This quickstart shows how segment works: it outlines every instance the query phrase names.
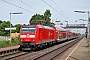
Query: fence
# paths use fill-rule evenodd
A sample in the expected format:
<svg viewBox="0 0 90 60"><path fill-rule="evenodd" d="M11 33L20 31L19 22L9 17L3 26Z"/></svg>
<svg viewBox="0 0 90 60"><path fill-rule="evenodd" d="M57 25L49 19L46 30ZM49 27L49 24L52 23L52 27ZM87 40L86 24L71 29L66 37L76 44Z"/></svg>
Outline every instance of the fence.
<svg viewBox="0 0 90 60"><path fill-rule="evenodd" d="M0 40L10 40L10 36L0 36Z"/></svg>

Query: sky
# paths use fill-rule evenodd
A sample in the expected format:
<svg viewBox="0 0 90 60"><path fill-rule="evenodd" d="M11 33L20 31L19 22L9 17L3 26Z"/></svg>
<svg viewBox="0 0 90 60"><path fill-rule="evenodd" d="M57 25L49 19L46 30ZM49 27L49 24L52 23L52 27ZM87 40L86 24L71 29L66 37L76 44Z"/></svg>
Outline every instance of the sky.
<svg viewBox="0 0 90 60"><path fill-rule="evenodd" d="M21 12L24 14L11 14L11 22L13 25L18 24L28 24L30 19L33 15L37 13L39 14L43 14L46 10L47 9L49 9L52 15L51 16L51 21L53 21L55 23L56 20L61 21L65 26L66 24L65 20L67 20L69 24L76 24L80 23L81 24L84 22L82 21L78 19L83 19L87 20L88 19L88 15L87 13L83 13L73 12L77 10L82 11L90 11L90 0L0 0L0 20L5 21L10 21L10 13ZM84 20L85 25L86 24L89 22L85 21ZM77 21L77 22L74 21L78 20Z"/></svg>

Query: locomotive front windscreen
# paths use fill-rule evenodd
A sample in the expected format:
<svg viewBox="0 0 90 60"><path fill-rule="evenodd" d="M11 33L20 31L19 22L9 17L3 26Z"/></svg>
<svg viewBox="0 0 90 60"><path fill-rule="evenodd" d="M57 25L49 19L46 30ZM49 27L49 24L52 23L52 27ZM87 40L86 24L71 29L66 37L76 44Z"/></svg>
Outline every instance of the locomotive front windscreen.
<svg viewBox="0 0 90 60"><path fill-rule="evenodd" d="M22 26L22 32L35 32L36 26Z"/></svg>

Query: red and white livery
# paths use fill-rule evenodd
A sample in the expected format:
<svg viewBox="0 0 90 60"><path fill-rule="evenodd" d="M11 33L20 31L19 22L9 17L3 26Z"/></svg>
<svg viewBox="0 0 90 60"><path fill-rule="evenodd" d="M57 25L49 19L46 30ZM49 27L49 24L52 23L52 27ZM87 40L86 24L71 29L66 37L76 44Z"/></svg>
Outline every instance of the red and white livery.
<svg viewBox="0 0 90 60"><path fill-rule="evenodd" d="M71 36L70 34L71 34L69 31L65 30L60 30L59 28L52 26L53 27L40 25L39 24L37 25L25 25L25 24L21 26L20 31L20 49L22 50L27 49L25 50L30 49L38 49L36 48L41 47L47 45L53 44L57 42L58 42L62 41L59 39L63 38L67 38ZM74 33L73 36L75 35Z"/></svg>

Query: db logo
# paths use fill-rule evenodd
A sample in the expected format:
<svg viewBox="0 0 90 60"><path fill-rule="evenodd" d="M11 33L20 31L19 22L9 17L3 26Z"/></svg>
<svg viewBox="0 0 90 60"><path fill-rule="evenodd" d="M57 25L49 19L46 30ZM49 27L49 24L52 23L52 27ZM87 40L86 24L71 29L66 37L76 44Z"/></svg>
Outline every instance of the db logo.
<svg viewBox="0 0 90 60"><path fill-rule="evenodd" d="M26 36L29 37L31 35L27 34Z"/></svg>

